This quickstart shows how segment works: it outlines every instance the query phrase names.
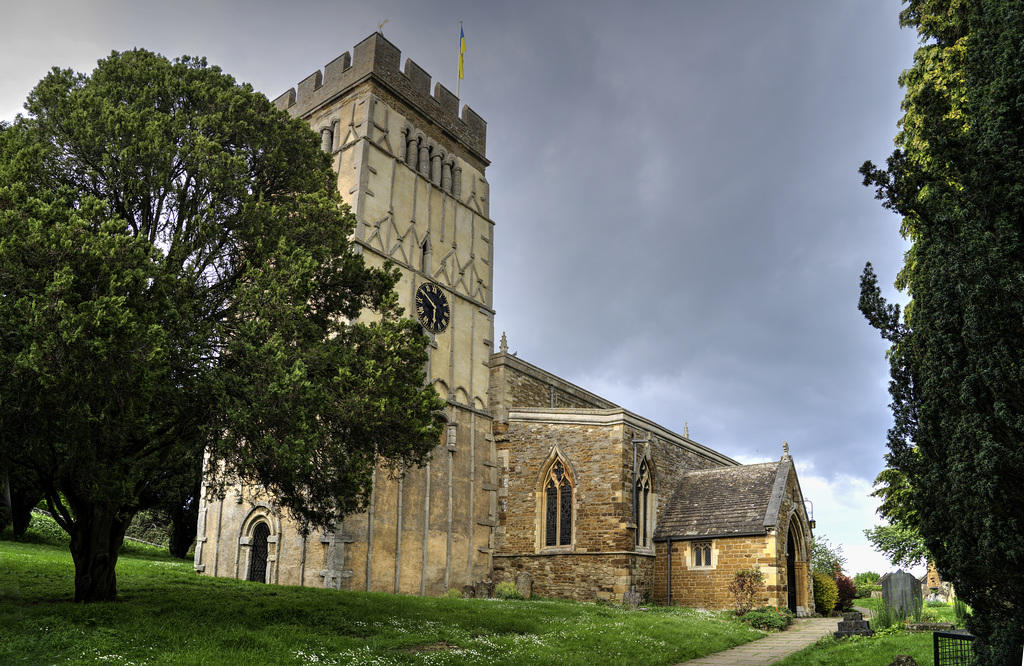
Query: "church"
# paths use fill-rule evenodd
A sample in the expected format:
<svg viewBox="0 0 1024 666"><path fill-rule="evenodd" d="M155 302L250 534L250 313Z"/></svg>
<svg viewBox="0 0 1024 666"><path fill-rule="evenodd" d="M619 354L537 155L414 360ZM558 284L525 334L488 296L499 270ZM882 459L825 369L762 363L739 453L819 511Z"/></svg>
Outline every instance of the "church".
<svg viewBox="0 0 1024 666"><path fill-rule="evenodd" d="M340 192L358 219L353 241L370 265L392 261L404 275L396 288L402 307L419 320L430 340L427 376L447 404L447 428L429 463L398 478L376 475L371 499L364 512L347 516L332 532L303 535L269 496L256 488L237 486L222 499L203 493L193 567L201 574L280 584L439 596L452 588L485 595L493 585L529 573L535 595L620 602L631 592L661 603L716 609L733 607L728 585L737 570L756 567L765 575L764 603L813 615L810 559L812 522L808 516L789 450L776 462L746 465L585 390L510 353L505 336L495 340L493 290L494 223L489 214L485 121L444 87L411 60L377 32L273 101L277 107L308 121L334 162Z"/></svg>

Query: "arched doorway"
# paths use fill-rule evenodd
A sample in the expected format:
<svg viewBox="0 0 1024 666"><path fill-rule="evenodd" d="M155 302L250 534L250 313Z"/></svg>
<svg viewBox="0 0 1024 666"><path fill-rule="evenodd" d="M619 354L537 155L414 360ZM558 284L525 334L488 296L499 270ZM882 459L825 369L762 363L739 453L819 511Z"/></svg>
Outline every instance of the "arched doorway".
<svg viewBox="0 0 1024 666"><path fill-rule="evenodd" d="M250 555L250 560L249 573L247 579L251 581L266 583L266 578L268 555L268 540L270 533L269 527L265 522L261 522L256 525L253 532Z"/></svg>
<svg viewBox="0 0 1024 666"><path fill-rule="evenodd" d="M813 615L813 596L811 592L809 577L810 544L810 533L800 515L792 512L790 518L787 529L786 551L787 605L798 617L807 617Z"/></svg>
<svg viewBox="0 0 1024 666"><path fill-rule="evenodd" d="M787 537L786 564L787 586L788 593L787 606L795 615L797 612L797 585L796 564L795 560L797 551L793 536L793 528L796 526L791 522Z"/></svg>

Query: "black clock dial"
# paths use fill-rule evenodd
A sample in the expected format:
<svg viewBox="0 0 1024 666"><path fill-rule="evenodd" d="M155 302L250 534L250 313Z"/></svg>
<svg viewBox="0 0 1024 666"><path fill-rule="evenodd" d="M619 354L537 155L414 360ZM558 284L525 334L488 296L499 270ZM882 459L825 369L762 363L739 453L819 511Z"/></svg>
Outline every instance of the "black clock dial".
<svg viewBox="0 0 1024 666"><path fill-rule="evenodd" d="M415 307L417 319L429 332L440 333L447 329L450 321L450 309L447 297L441 288L432 283L423 283L417 290L415 298Z"/></svg>

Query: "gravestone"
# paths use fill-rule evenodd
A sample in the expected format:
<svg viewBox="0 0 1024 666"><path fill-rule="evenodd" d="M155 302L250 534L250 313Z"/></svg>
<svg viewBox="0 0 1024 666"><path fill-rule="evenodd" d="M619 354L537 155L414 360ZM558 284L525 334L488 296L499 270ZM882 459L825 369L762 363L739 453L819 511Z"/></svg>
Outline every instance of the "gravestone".
<svg viewBox="0 0 1024 666"><path fill-rule="evenodd" d="M923 597L920 583L916 577L899 569L897 572L886 577L882 584L882 593L885 604L889 607L901 613L906 617L913 617L916 608L921 608L923 604Z"/></svg>
<svg viewBox="0 0 1024 666"><path fill-rule="evenodd" d="M642 593L635 591L626 591L623 595L622 605L631 608L637 608L643 603L643 597Z"/></svg>
<svg viewBox="0 0 1024 666"><path fill-rule="evenodd" d="M491 597L493 593L493 585L492 581L486 580L482 580L475 583L475 598L485 599Z"/></svg>
<svg viewBox="0 0 1024 666"><path fill-rule="evenodd" d="M519 572L515 578L515 584L517 589L524 599L529 599L532 594L532 576L527 572Z"/></svg>

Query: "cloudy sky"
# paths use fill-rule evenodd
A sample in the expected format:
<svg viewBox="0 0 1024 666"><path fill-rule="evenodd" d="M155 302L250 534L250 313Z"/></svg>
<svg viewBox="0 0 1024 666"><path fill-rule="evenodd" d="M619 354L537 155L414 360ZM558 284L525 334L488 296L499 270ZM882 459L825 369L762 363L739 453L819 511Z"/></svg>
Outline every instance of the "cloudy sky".
<svg viewBox="0 0 1024 666"><path fill-rule="evenodd" d="M144 0L37 0L5 9L0 48L0 120L12 120L35 83L53 66L89 72L110 51L142 47L169 56L200 55L273 99L384 25L385 36L447 88L456 90L459 20L464 26L468 47L460 98L486 120L495 250L496 331L520 357L599 394L745 463L779 458L787 440L819 527L815 532L844 547L849 573L890 568L860 534L876 522L870 484L883 465L885 434L891 422L883 344L856 309L861 270L871 260L885 285L890 284L905 251L896 216L882 210L856 172L867 158L881 163L891 151L902 95L896 78L911 62L917 35L898 27L899 0L683 0L650 2L452 1L177 0L173 3Z"/></svg>

